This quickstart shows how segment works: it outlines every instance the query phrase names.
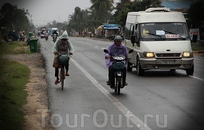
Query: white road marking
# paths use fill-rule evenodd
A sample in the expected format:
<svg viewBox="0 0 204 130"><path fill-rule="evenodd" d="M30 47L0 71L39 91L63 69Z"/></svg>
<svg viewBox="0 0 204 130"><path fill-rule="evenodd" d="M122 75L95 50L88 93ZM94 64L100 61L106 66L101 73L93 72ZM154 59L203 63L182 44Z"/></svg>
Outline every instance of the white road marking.
<svg viewBox="0 0 204 130"><path fill-rule="evenodd" d="M125 116L136 126L141 130L150 130L152 129L148 127L147 124L146 124L142 121L127 108L112 95L101 85L83 68L73 59L70 60L85 74L85 75L95 86L96 87L113 103L124 115Z"/></svg>
<svg viewBox="0 0 204 130"><path fill-rule="evenodd" d="M189 76L189 77L200 80L200 81L204 81L204 79L198 78L200 77L193 76Z"/></svg>

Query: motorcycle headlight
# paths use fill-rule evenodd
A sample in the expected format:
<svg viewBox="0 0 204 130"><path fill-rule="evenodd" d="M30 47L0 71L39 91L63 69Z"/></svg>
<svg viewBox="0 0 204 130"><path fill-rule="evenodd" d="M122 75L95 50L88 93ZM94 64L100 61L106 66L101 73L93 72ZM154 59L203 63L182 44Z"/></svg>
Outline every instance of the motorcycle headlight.
<svg viewBox="0 0 204 130"><path fill-rule="evenodd" d="M150 58L156 57L155 56L153 52L145 52L143 53L145 57Z"/></svg>
<svg viewBox="0 0 204 130"><path fill-rule="evenodd" d="M192 57L193 55L193 53L191 52L183 52L182 56L185 57Z"/></svg>

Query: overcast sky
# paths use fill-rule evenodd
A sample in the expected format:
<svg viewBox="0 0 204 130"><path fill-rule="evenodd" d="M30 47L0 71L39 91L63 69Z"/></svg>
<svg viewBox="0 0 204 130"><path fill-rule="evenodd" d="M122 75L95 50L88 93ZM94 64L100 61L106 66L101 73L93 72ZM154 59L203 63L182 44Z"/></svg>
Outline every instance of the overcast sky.
<svg viewBox="0 0 204 130"><path fill-rule="evenodd" d="M47 22L51 22L55 20L58 22L61 22L68 21L68 17L69 15L74 13L75 6L76 7L78 7L82 9L87 9L92 5L90 2L90 0L0 0L0 9L4 3L10 3L13 5L17 5L17 7L23 9L23 8L28 9L28 11L32 16L28 19L32 19L35 26L37 25L38 26L47 24ZM114 0L114 2L118 2L121 0Z"/></svg>

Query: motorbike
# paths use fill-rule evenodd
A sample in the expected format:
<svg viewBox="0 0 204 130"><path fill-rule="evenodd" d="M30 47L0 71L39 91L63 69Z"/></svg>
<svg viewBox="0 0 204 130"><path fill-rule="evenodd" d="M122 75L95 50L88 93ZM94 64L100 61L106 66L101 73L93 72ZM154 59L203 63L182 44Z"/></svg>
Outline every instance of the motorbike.
<svg viewBox="0 0 204 130"><path fill-rule="evenodd" d="M123 81L124 77L123 71L125 67L126 69L126 66L124 62L122 62L126 60L126 57L122 56L113 56L109 59L112 60L113 60L112 66L114 70L114 77L109 80L114 80L113 82L109 81L114 84L110 84L110 87L114 89L116 94L118 94L119 96L120 92L120 89L124 87L125 86L124 79ZM105 54L106 53L109 53L107 49L104 49Z"/></svg>
<svg viewBox="0 0 204 130"><path fill-rule="evenodd" d="M55 43L57 39L57 35L55 33L53 36L53 42Z"/></svg>
<svg viewBox="0 0 204 130"><path fill-rule="evenodd" d="M44 37L47 42L48 38L48 34L47 32L44 36Z"/></svg>

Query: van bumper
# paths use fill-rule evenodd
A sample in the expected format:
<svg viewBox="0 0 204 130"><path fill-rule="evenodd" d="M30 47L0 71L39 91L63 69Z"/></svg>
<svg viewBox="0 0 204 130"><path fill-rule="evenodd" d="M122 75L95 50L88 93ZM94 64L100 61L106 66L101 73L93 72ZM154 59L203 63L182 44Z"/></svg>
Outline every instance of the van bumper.
<svg viewBox="0 0 204 130"><path fill-rule="evenodd" d="M187 69L191 68L194 63L194 58L193 57L191 58L172 59L159 59L153 58L149 59L145 58L140 58L140 64L142 69Z"/></svg>

